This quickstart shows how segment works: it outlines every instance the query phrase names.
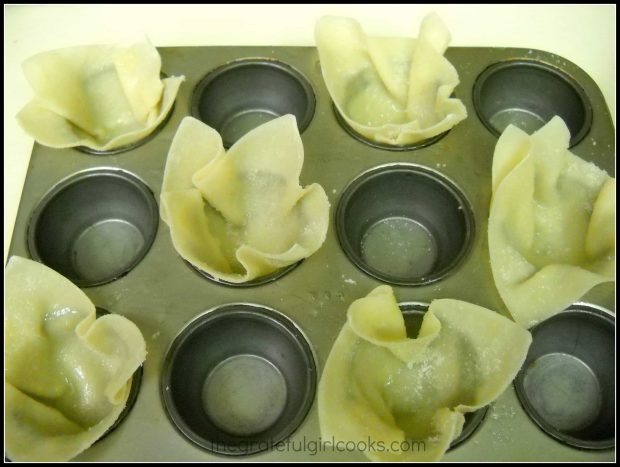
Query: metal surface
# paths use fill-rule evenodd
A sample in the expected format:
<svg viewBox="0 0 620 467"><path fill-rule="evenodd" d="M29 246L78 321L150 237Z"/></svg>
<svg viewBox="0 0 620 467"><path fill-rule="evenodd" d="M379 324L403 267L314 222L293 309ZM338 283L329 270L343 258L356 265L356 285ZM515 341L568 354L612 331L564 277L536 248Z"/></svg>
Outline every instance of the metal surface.
<svg viewBox="0 0 620 467"><path fill-rule="evenodd" d="M539 129L556 114L562 117L570 131L571 136L570 145L574 146L588 133L592 120L592 110L585 93L579 84L558 67L532 61L514 60L493 65L486 69L477 80L474 87L474 103L479 119L497 136L510 124L514 124L529 134Z"/></svg>
<svg viewBox="0 0 620 467"><path fill-rule="evenodd" d="M446 276L467 255L474 233L473 216L469 203L459 189L449 180L438 172L423 166L402 163L384 165L370 170L353 180L344 190L336 210L336 228L340 243L347 256L362 270L372 276L393 285L421 285L437 281Z"/></svg>
<svg viewBox="0 0 620 467"><path fill-rule="evenodd" d="M158 207L151 190L135 176L117 168L99 168L78 173L61 181L46 194L33 213L28 229L28 247L33 258L53 268L81 287L100 285L116 279L129 272L147 253L157 233L158 221Z"/></svg>
<svg viewBox="0 0 620 467"><path fill-rule="evenodd" d="M186 437L203 448L219 454L238 455L252 454L265 450L290 436L304 420L311 406L316 389L317 375L312 349L301 331L286 316L271 309L251 304L229 304L210 311L196 318L176 337L166 355L161 383L162 398L171 420Z"/></svg>
<svg viewBox="0 0 620 467"><path fill-rule="evenodd" d="M312 119L315 108L315 97L311 86L299 72L288 64L273 60L255 59L253 60L241 60L221 67L209 73L198 85L193 93L191 111L192 115L217 130L221 135L224 146L228 148L248 131L274 118L287 114L295 115L300 133L304 131Z"/></svg>
<svg viewBox="0 0 620 467"><path fill-rule="evenodd" d="M615 429L614 425L615 403L614 352L615 316L603 309L586 304L577 304L532 328L533 341L526 360L514 383L519 399L527 413L546 433L570 445L585 449L611 449L615 443Z"/></svg>
<svg viewBox="0 0 620 467"><path fill-rule="evenodd" d="M174 134L182 118L190 114L191 96L199 82L210 72L234 60L253 57L275 59L297 68L312 86L316 99L316 114L302 135L305 157L300 184L321 183L332 205L332 221L323 247L293 270L273 283L251 288L223 287L196 274L175 252L167 226L161 222L151 249L139 264L123 277L105 285L83 289L95 304L126 316L138 325L145 337L148 351L140 395L130 415L107 437L78 456L77 460L208 461L222 458L204 451L180 435L168 418L162 404L159 387L166 348L186 324L206 310L229 303L250 302L276 309L292 319L304 332L315 351L319 376L335 339L345 321L347 306L382 283L359 270L345 255L337 239L334 216L343 189L354 177L376 166L408 161L440 172L462 189L472 207L476 227L470 252L452 273L436 283L415 287L395 286L397 300L429 302L436 298L451 298L468 301L507 314L493 283L487 244L487 223L491 190L491 165L497 137L484 126L475 113L472 96L475 79L490 65L505 60L538 60L560 68L583 87L594 113L589 133L571 151L611 173L615 173L614 129L604 100L595 84L584 72L561 57L533 50L492 48L449 48L445 55L457 69L461 82L455 91L470 115L436 143L414 151L394 152L376 149L351 137L338 123L321 75L315 47L191 47L160 49L164 71L170 75L185 74L171 119L156 137L131 151L103 157L85 154L75 150L56 150L35 145L18 212L10 253L27 257L27 221L41 198L60 180L79 171L103 165L120 167L142 178L158 200L167 153ZM565 445L544 434L522 409L512 385L491 406L484 422L468 440L446 454L443 459L479 461L519 460L596 461L614 459L614 451L583 451ZM280 447L246 458L253 461L288 460L366 460L359 452L316 447L320 437L316 400L301 427ZM614 310L614 283L598 285L581 300Z"/></svg>

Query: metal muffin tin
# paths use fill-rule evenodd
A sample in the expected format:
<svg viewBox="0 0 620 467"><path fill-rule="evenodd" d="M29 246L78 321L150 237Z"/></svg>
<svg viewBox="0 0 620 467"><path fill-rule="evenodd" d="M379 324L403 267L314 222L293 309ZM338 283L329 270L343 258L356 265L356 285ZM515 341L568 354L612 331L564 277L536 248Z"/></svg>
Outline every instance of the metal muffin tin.
<svg viewBox="0 0 620 467"><path fill-rule="evenodd" d="M156 235L159 220L157 203L148 187L132 174L118 169L94 169L80 172L65 179L56 185L39 204L32 216L28 229L28 246L33 259L45 263L79 286L84 287L104 284L114 280L129 272L147 253Z"/></svg>
<svg viewBox="0 0 620 467"><path fill-rule="evenodd" d="M352 262L369 275L394 285L422 285L437 281L446 276L467 255L474 233L473 216L469 203L463 193L439 172L419 165L399 163L393 163L374 168L362 174L346 187L337 207L336 218L336 228L341 246Z"/></svg>
<svg viewBox="0 0 620 467"><path fill-rule="evenodd" d="M245 304L229 304L217 308L197 317L174 340L167 354L161 380L161 392L171 421L193 442L211 452L239 456L263 451L287 438L304 420L312 404L316 390L317 380L315 361L311 346L301 331L286 316L268 308Z"/></svg>
<svg viewBox="0 0 620 467"><path fill-rule="evenodd" d="M615 315L602 308L579 303L539 324L532 329L533 341L526 360L514 383L520 402L535 422L548 434L568 444L585 449L611 449L615 443L614 409L615 405L614 355Z"/></svg>
<svg viewBox="0 0 620 467"><path fill-rule="evenodd" d="M310 84L316 103L314 115L302 134L305 156L301 185L317 182L323 186L331 202L331 221L325 242L318 252L278 279L255 287L225 287L198 274L175 252L168 228L161 220L150 250L133 268L112 282L83 289L96 305L125 316L137 324L146 339L148 352L138 397L130 413L115 430L75 459L83 461L201 461L230 459L198 447L178 432L165 410L160 386L166 353L175 337L198 316L217 307L242 303L272 309L286 316L301 330L312 347L319 377L334 341L346 319L346 311L351 301L363 297L382 282L353 265L339 243L335 220L343 190L360 175L376 167L391 164L412 164L424 171L437 173L460 191L472 209L473 225L468 250L448 274L433 282L416 285L394 285L398 301L429 302L436 298L461 299L507 314L492 280L487 242L492 159L497 137L479 117L486 109L474 107L474 84L481 75L488 83L492 65L522 63L538 69L541 63L575 83L593 115L582 118L588 128L570 150L614 175L615 171L614 129L604 100L596 84L579 68L563 58L537 50L493 48L450 48L445 54L458 71L461 82L454 92L467 108L469 117L438 139L409 150L392 151L360 141L340 125L322 77L315 47L187 47L183 48L160 48L163 73L186 76L169 120L153 138L126 151L103 156L72 149L59 150L34 145L9 254L29 257L28 225L39 204L56 185L74 174L93 169L120 170L133 174L151 189L158 203L168 148L182 118L192 114L196 89L212 73L222 72L222 66L248 59L268 65L274 60L291 68ZM581 450L564 444L545 434L528 416L517 399L513 384L490 407L481 424L468 439L447 453L445 461L549 460L564 461L597 461L614 459L615 450ZM320 444L316 397L306 418L287 440L272 449L236 460L365 460L361 452L333 450ZM613 282L594 287L581 301L615 311ZM527 88L515 86L509 108L528 111ZM256 93L256 87L238 92Z"/></svg>

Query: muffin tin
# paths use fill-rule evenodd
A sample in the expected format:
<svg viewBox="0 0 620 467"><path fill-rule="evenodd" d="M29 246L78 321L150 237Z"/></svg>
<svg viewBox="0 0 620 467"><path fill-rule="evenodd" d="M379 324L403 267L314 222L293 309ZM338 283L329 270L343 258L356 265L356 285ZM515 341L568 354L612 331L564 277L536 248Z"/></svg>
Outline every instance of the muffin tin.
<svg viewBox="0 0 620 467"><path fill-rule="evenodd" d="M312 404L317 384L317 373L312 348L301 330L284 315L268 308L249 304L238 303L221 306L196 318L174 339L165 361L161 381L161 389L165 405L171 420L183 434L198 445L212 452L237 456L267 450L270 442L276 444L287 438L300 424L306 416Z"/></svg>
<svg viewBox="0 0 620 467"><path fill-rule="evenodd" d="M365 460L360 451L334 450L321 444L314 389L334 340L345 322L348 305L385 281L393 283L398 301L429 302L436 298L460 299L507 314L492 280L487 243L487 226L493 153L498 133L508 118L530 131L556 112L565 118L572 133L572 152L615 174L614 129L604 100L596 84L579 67L553 54L529 49L451 48L445 54L458 71L461 82L454 92L467 108L468 118L443 135L412 148L387 148L363 141L341 125L323 81L317 51L312 47L189 47L160 49L163 73L186 77L167 123L146 142L106 155L34 145L9 254L35 258L56 267L79 285L97 306L125 316L137 324L146 339L148 354L137 399L130 413L112 432L75 459L85 461L203 461L229 458L210 444L215 433L238 431L238 436L285 441L266 450L241 448L232 453L240 460ZM227 146L252 126L284 111L296 114L306 154L300 184L321 183L331 202L331 224L321 250L286 272L247 287L228 287L196 272L175 252L167 226L156 217L166 156L181 118L192 114L223 130ZM615 449L576 449L543 432L522 407L512 384L490 407L472 435L446 454L444 460L492 461L497 460L613 460ZM184 355L178 340L194 329L219 320L234 320L236 315L250 321L246 332L232 324L223 326L240 337L223 337L216 356L205 346L205 361L189 353L183 367L175 367L175 355ZM258 400L274 422L268 428L250 417L240 421L210 387L264 388ZM412 258L413 270L403 261L401 271L385 271L385 265L369 260L384 255L383 243L392 241ZM169 407L167 378L181 387L173 397L187 416L205 417L200 408L220 422L212 426L180 422ZM581 301L592 306L615 310L613 282L594 287ZM375 193L387 199L354 203L368 179L380 180L387 173L386 188L378 186ZM423 192L401 191L410 203L404 203L395 187L410 177L422 182ZM425 246L401 244L398 235L414 230ZM198 381L205 380L204 387L194 383L193 363L199 364ZM200 435L191 442L187 427ZM102 195L108 185L114 195ZM114 258L122 258L133 257L126 264ZM202 391L201 401L190 400Z"/></svg>
<svg viewBox="0 0 620 467"><path fill-rule="evenodd" d="M515 380L517 395L524 408L542 429L559 440L576 447L587 449L610 449L615 445L614 408L615 404L614 355L608 351L613 345L615 333L615 316L602 308L578 302L565 311L539 324L532 329L533 342L523 367Z"/></svg>
<svg viewBox="0 0 620 467"><path fill-rule="evenodd" d="M148 187L132 174L120 169L98 168L79 172L58 183L39 204L33 214L28 227L28 245L32 258L51 267L80 287L100 285L116 279L130 271L148 252L157 232L159 216L157 203Z"/></svg>

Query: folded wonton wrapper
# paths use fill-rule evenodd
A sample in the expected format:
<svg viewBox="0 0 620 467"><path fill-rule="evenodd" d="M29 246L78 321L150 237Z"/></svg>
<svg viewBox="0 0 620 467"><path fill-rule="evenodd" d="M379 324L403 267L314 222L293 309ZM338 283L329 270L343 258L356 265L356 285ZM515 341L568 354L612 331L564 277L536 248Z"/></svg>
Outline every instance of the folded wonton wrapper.
<svg viewBox="0 0 620 467"><path fill-rule="evenodd" d="M425 314L417 339L407 338L404 320L391 288L381 285L367 296L352 303L347 312L347 319L330 353L320 382L318 396L321 438L369 446L373 441L374 447L366 449L365 454L372 461L437 461L460 434L464 423L464 413L474 411L492 402L506 389L522 365L531 341L529 332L493 311L461 301L445 299L433 301ZM424 449L412 449L408 452L397 452L400 446L414 446L414 440L424 444Z"/></svg>
<svg viewBox="0 0 620 467"><path fill-rule="evenodd" d="M401 145L412 144L443 133L467 117L466 108L459 99L450 97L459 82L457 71L443 55L450 41L450 34L437 15L431 14L422 21L419 38L368 38L354 19L335 17L323 17L316 23L315 36L324 79L331 96L340 114L351 128L368 139L391 145Z"/></svg>
<svg viewBox="0 0 620 467"><path fill-rule="evenodd" d="M138 328L130 320L118 315L107 315L97 319L94 305L80 289L58 273L37 262L13 256L6 267L5 336L5 454L13 461L66 461L89 447L111 427L125 407L129 394L133 374L145 359L146 353L145 342Z"/></svg>
<svg viewBox="0 0 620 467"><path fill-rule="evenodd" d="M614 280L615 250L615 180L593 164L585 161L568 151L570 132L561 118L555 116L550 122L531 136L514 126L507 127L497 142L493 163L493 193L489 220L488 237L492 271L497 288L510 313L518 323L527 328L563 310L597 284Z"/></svg>
<svg viewBox="0 0 620 467"><path fill-rule="evenodd" d="M23 63L24 74L35 92L35 97L17 114L17 119L28 134L41 144L57 148L84 146L97 150L109 150L128 145L147 136L166 118L174 103L183 76L160 79L161 60L157 51L148 40L129 47L100 45L73 47L38 54Z"/></svg>
<svg viewBox="0 0 620 467"><path fill-rule="evenodd" d="M329 220L329 203L322 187L316 183L302 189L299 183L299 177L303 163L303 147L294 115L286 115L264 124L247 133L226 152L220 136L214 129L191 117L185 117L175 135L167 159L161 197L161 217L170 227L173 244L180 255L195 266L216 278L235 283L245 282L271 273L311 255L319 248L325 239Z"/></svg>

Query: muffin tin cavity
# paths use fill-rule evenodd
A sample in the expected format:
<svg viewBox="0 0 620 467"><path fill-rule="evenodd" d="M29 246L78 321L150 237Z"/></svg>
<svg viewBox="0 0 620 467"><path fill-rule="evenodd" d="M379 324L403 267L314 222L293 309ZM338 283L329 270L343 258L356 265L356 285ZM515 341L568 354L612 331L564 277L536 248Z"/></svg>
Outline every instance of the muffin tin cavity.
<svg viewBox="0 0 620 467"><path fill-rule="evenodd" d="M474 86L473 95L475 109L481 121L497 137L511 123L530 134L539 129L557 114L566 122L571 134L570 146L575 146L588 132L592 122L592 111L589 100L581 86L570 75L542 62L517 60L497 63L490 66L481 73Z"/></svg>
<svg viewBox="0 0 620 467"><path fill-rule="evenodd" d="M439 280L456 267L468 251L473 235L473 215L465 197L453 183L442 175L425 167L402 163L376 167L364 173L351 182L340 199L336 214L336 227L341 246L351 261L364 272L387 283L398 285L421 285Z"/></svg>
<svg viewBox="0 0 620 467"><path fill-rule="evenodd" d="M402 302L398 304L404 318L407 331L407 337L412 338L417 337L423 320L424 315L428 309L429 304L420 302ZM488 410L488 405L474 412L469 412L465 414L465 422L460 435L451 442L450 450L455 448L468 440L482 424Z"/></svg>
<svg viewBox="0 0 620 467"><path fill-rule="evenodd" d="M312 87L300 72L285 63L268 59L244 59L227 64L211 72L202 79L194 91L191 106L191 114L219 132L226 148L230 147L248 131L274 118L288 114L294 114L300 133L306 129L313 117L315 108L315 97Z"/></svg>
<svg viewBox="0 0 620 467"><path fill-rule="evenodd" d="M313 352L303 334L295 324L279 312L262 306L249 304L231 304L219 307L196 318L175 338L166 356L161 384L164 405L171 420L183 435L203 449L219 454L236 456L256 453L267 449L291 435L304 420L313 402L317 378Z"/></svg>
<svg viewBox="0 0 620 467"><path fill-rule="evenodd" d="M28 246L32 257L57 271L80 287L100 285L114 280L127 273L137 265L147 253L155 237L159 220L157 204L150 189L134 175L120 169L102 168L78 173L60 182L45 195L33 212L28 231Z"/></svg>
<svg viewBox="0 0 620 467"><path fill-rule="evenodd" d="M612 449L615 444L614 409L615 405L614 352L615 319L613 314L603 308L587 304L575 304L564 311L543 322L532 329L533 341L526 360L514 383L518 397L526 412L543 431L565 444L584 449Z"/></svg>

